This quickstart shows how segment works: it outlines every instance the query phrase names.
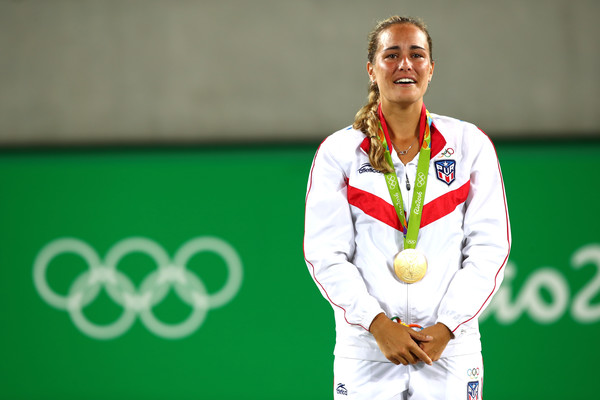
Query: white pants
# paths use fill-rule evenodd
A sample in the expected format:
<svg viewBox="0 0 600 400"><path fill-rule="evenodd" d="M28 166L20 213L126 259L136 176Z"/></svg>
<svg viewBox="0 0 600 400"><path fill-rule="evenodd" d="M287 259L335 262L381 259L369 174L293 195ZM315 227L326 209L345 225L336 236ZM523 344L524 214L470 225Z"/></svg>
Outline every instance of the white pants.
<svg viewBox="0 0 600 400"><path fill-rule="evenodd" d="M421 362L417 364L405 366L386 362L378 362L336 357L334 363L334 386L333 391L335 400L430 400L447 400L459 399L482 400L483 372L483 363L481 352L471 354L442 358L429 366Z"/></svg>

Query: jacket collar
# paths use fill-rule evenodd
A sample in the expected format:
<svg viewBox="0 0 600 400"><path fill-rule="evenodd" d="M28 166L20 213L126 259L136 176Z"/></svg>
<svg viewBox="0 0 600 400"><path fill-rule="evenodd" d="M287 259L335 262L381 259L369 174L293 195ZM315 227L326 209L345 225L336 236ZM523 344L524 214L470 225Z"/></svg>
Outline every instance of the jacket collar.
<svg viewBox="0 0 600 400"><path fill-rule="evenodd" d="M432 159L440 153L444 148L446 144L446 141L443 135L437 128L433 120L431 127L431 151L430 158ZM426 107L423 102L421 113L419 125L419 142L422 146L426 126L427 122L426 111ZM363 151L368 154L370 147L370 141L369 137L365 137L363 141L360 146Z"/></svg>
<svg viewBox="0 0 600 400"><path fill-rule="evenodd" d="M440 153L444 148L446 144L446 140L440 131L438 130L432 117L431 134L431 149L430 158L432 159ZM419 142L422 146L425 131L425 127L427 123L426 108L425 104L423 103L421 112L419 130L420 133Z"/></svg>

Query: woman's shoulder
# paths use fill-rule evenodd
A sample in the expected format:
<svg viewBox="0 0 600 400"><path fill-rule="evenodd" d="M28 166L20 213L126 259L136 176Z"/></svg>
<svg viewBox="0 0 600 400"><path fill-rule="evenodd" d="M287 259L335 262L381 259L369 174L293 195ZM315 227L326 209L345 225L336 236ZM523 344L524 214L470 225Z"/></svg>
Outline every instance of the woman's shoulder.
<svg viewBox="0 0 600 400"><path fill-rule="evenodd" d="M352 166L356 164L361 156L361 145L365 140L366 136L363 132L356 130L350 126L339 130L331 134L324 139L317 151L317 158L331 164L335 164L343 170L348 171L352 169Z"/></svg>
<svg viewBox="0 0 600 400"><path fill-rule="evenodd" d="M360 146L367 136L362 132L353 128L352 126L348 126L333 133L326 137L322 143L320 148L334 151L339 154L347 153L348 149L353 152Z"/></svg>
<svg viewBox="0 0 600 400"><path fill-rule="evenodd" d="M331 140L336 142L350 144L356 142L362 142L366 136L363 132L355 129L350 125L335 132L329 135L325 140Z"/></svg>
<svg viewBox="0 0 600 400"><path fill-rule="evenodd" d="M458 139L475 140L479 140L483 142L489 141L489 138L482 129L473 123L453 117L431 113L434 125L443 136L447 138L454 137Z"/></svg>
<svg viewBox="0 0 600 400"><path fill-rule="evenodd" d="M480 131L480 129L474 124L470 122L462 120L457 118L444 115L437 114L431 113L431 116L435 125L440 131L444 130L461 131Z"/></svg>
<svg viewBox="0 0 600 400"><path fill-rule="evenodd" d="M474 159L483 154L495 154L494 144L489 136L475 124L455 118L446 116L432 114L433 121L435 126L444 138L447 147L453 148L453 151L460 152L464 158L470 158Z"/></svg>

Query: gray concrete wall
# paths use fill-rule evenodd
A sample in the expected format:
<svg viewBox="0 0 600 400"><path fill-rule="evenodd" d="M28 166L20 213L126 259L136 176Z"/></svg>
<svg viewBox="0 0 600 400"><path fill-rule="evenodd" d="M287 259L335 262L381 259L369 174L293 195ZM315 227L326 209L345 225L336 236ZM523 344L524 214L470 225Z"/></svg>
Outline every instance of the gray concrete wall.
<svg viewBox="0 0 600 400"><path fill-rule="evenodd" d="M493 137L579 135L600 136L600 45L600 0L417 1L289 0L168 0L4 0L0 2L0 145L121 143L204 142L244 140L316 140L352 122L354 114L366 99L366 35L376 21L393 14L420 16L428 23L434 42L435 74L425 101L431 111L474 122Z"/></svg>

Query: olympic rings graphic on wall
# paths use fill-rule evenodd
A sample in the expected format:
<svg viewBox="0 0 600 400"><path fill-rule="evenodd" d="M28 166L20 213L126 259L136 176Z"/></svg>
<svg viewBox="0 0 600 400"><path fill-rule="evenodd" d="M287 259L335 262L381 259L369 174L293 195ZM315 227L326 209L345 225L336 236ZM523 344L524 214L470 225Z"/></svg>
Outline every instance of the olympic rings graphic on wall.
<svg viewBox="0 0 600 400"><path fill-rule="evenodd" d="M83 241L75 238L59 238L45 245L38 254L34 262L34 284L41 297L50 305L58 309L67 311L76 327L85 334L95 339L114 339L129 330L138 315L146 328L156 335L168 339L176 339L188 336L194 332L202 325L209 309L221 307L228 303L238 292L242 282L242 263L235 249L225 241L214 237L199 237L191 239L182 245L171 259L160 245L152 240L141 237L130 237L120 241L111 247L103 262L94 249ZM46 275L49 264L57 255L72 253L78 255L87 263L88 269L80 274L72 283L66 296L61 296L51 289L46 279ZM209 294L199 277L187 269L187 264L193 256L203 252L214 252L224 260L228 271L227 282L215 293ZM87 319L82 312L83 308L94 301L103 287L112 300L123 308L123 314L114 322L107 325L97 325ZM167 324L158 320L152 312L153 307L164 300L172 287L182 301L192 307L192 311L187 319L178 324ZM147 275L136 290L133 282L116 268L120 260L129 253L145 253L158 265L156 270Z"/></svg>

